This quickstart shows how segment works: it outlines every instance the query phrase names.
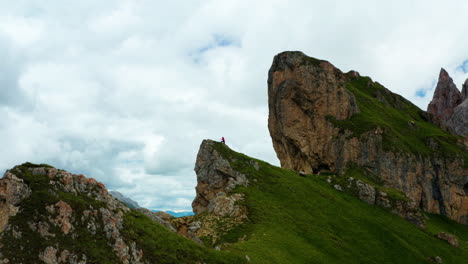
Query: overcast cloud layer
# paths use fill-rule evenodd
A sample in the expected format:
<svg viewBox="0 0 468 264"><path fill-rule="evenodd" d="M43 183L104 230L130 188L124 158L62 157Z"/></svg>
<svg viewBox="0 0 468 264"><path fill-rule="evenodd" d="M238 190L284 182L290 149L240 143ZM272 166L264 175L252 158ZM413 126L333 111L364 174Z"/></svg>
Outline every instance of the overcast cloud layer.
<svg viewBox="0 0 468 264"><path fill-rule="evenodd" d="M432 95L440 67L446 68L459 88L468 74L468 36L466 27L467 1L358 1L206 1L154 1L150 0L90 1L66 1L0 0L0 169L4 170L26 161L48 164L103 181L109 189L117 190L139 202L142 206L154 209L188 210L195 194L196 177L193 168L199 145L204 138L218 139L224 135L231 148L278 165L267 127L268 108L266 78L274 55L285 50L300 50L310 56L328 60L344 71L353 69L371 77L425 109Z"/></svg>

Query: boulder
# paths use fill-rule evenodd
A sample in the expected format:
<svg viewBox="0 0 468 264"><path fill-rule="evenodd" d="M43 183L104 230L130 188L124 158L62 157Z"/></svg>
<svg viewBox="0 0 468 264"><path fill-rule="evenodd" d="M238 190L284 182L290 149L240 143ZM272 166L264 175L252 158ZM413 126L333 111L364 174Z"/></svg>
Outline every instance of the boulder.
<svg viewBox="0 0 468 264"><path fill-rule="evenodd" d="M443 232L439 232L437 235L437 236L439 239L447 241L448 243L454 247L458 248L459 247L459 243L456 237L453 235Z"/></svg>

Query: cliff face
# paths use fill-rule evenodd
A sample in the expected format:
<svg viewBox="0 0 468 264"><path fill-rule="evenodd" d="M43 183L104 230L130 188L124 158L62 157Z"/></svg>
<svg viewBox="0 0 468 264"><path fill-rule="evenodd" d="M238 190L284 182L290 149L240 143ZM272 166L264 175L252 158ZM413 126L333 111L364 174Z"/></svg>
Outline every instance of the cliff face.
<svg viewBox="0 0 468 264"><path fill-rule="evenodd" d="M222 237L235 227L248 220L246 207L240 204L246 200L244 194L240 193L232 193L237 186L249 186L249 181L246 175L233 168L231 164L233 161L224 157L222 152L228 149L226 145L210 140L203 140L198 153L195 166L195 171L197 175L196 197L192 203L192 208L196 215L172 219L171 223L176 227L178 233L200 244L204 244L201 239L209 246L215 246L219 248L223 247Z"/></svg>
<svg viewBox="0 0 468 264"><path fill-rule="evenodd" d="M196 215L206 211L221 216L236 216L242 214L241 209L236 203L243 199L242 195L238 194L229 194L237 185L248 186L248 181L246 176L234 170L231 166L228 160L224 159L215 148L215 142L210 140L204 140L201 145L197 157L195 168L197 175L196 197L192 204L193 209Z"/></svg>
<svg viewBox="0 0 468 264"><path fill-rule="evenodd" d="M402 97L392 93L379 84L366 77L362 77L356 72L343 73L328 62L314 59L306 56L300 52L285 52L275 56L268 78L269 110L269 120L268 124L274 147L283 167L308 173L326 171L336 172L341 175L346 174L351 166L357 166L377 179L385 185L404 191L414 204L426 211L445 215L461 223L468 224L468 190L467 151L464 146L457 144L458 138L447 133L430 123L427 115ZM442 80L448 83L447 75L441 73Z"/></svg>
<svg viewBox="0 0 468 264"><path fill-rule="evenodd" d="M355 113L359 112L354 96L346 90L346 78L341 72L328 62L316 60L306 57L300 52L281 53L275 58L269 72L268 84L269 106L270 112L268 125L274 147L283 167L303 171L307 173L320 169L329 169L330 165L334 163L334 157L329 155L321 155L326 153L333 141L333 134L334 126L330 123L322 121L324 117L330 115L340 120L349 118ZM321 137L314 137L309 133L312 130ZM310 159L309 156L320 155L319 158Z"/></svg>
<svg viewBox="0 0 468 264"><path fill-rule="evenodd" d="M468 80L466 80L462 87L462 93L458 90L452 79L444 69L441 69L439 80L434 93L432 101L428 105L428 111L434 118L435 123L439 124L447 128L454 133L463 136L465 139L465 145L467 144L468 136L468 100L467 96Z"/></svg>
<svg viewBox="0 0 468 264"><path fill-rule="evenodd" d="M451 117L446 123L447 126L455 133L464 137L465 139L465 145L467 145L468 147L468 98L454 108L453 113Z"/></svg>
<svg viewBox="0 0 468 264"><path fill-rule="evenodd" d="M452 79L447 72L443 69L441 69L438 82L435 91L432 101L429 103L427 111L435 116L440 120L444 122L448 121L452 115L455 107L460 104L462 100L462 96L460 92L457 88Z"/></svg>

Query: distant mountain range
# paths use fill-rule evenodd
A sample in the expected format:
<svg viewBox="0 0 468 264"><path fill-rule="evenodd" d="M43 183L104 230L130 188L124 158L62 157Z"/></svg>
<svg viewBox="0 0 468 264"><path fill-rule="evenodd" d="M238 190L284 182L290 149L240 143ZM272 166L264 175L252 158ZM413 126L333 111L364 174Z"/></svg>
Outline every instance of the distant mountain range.
<svg viewBox="0 0 468 264"><path fill-rule="evenodd" d="M137 208L141 208L138 203L130 198L127 197L121 193L117 191L109 191L110 194L114 197L128 206L128 207L136 209ZM172 211L152 210L150 211L155 212L165 212L177 218L178 217L182 217L187 216L194 215L194 211L182 211L178 212Z"/></svg>
<svg viewBox="0 0 468 264"><path fill-rule="evenodd" d="M154 212L165 212L177 218L178 217L182 217L194 215L194 212L192 211L183 211L179 212L169 211L151 210Z"/></svg>
<svg viewBox="0 0 468 264"><path fill-rule="evenodd" d="M121 193L117 191L110 191L109 193L114 197L128 206L128 207L133 208L140 208L139 204L135 201L125 196Z"/></svg>

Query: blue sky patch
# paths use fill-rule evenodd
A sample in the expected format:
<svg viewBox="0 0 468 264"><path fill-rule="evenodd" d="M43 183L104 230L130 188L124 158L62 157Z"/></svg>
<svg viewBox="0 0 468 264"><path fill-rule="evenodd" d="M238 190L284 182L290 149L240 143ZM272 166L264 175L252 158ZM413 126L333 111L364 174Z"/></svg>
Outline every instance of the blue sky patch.
<svg viewBox="0 0 468 264"><path fill-rule="evenodd" d="M431 84L431 85L424 88L419 88L421 89L416 90L415 94L417 97L424 98L426 96L427 92L432 91L435 86L436 86L437 81L438 80L434 79Z"/></svg>
<svg viewBox="0 0 468 264"><path fill-rule="evenodd" d="M417 97L421 97L421 98L425 97L426 93L427 93L427 89L420 89L416 91L416 95Z"/></svg>
<svg viewBox="0 0 468 264"><path fill-rule="evenodd" d="M222 34L213 34L211 39L209 43L208 44L196 49L188 55L193 59L195 63L199 63L200 59L200 58L203 54L204 53L212 49L223 47L234 46L239 47L240 45L238 40L232 37Z"/></svg>
<svg viewBox="0 0 468 264"><path fill-rule="evenodd" d="M466 60L465 60L462 64L458 66L456 70L459 70L465 72L463 73L468 73L468 59Z"/></svg>

